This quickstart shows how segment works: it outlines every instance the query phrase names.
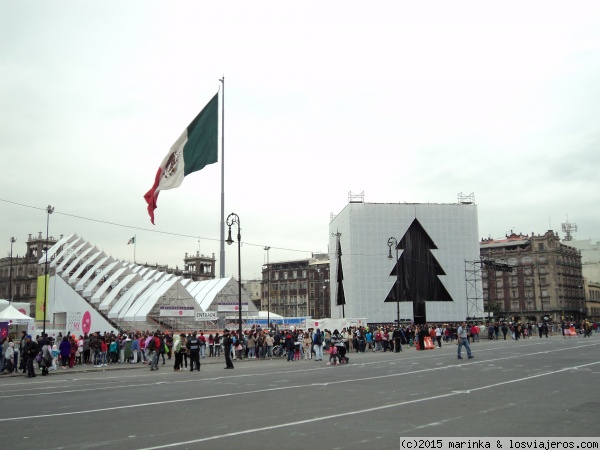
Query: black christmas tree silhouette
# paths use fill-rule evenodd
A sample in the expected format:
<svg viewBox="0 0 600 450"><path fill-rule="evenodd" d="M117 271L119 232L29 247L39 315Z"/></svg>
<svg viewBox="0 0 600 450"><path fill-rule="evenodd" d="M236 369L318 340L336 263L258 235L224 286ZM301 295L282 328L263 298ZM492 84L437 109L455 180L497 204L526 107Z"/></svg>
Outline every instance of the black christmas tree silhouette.
<svg viewBox="0 0 600 450"><path fill-rule="evenodd" d="M403 251L389 276L398 277L384 302L397 302L396 297L399 292L400 302L413 302L413 315L415 323L420 324L426 323L426 308L425 301L454 301L438 277L446 274L431 252L432 249L437 249L437 247L418 220L414 219L403 237L399 242L397 248ZM399 277L396 276L399 270Z"/></svg>
<svg viewBox="0 0 600 450"><path fill-rule="evenodd" d="M341 258L342 254L341 248L341 244L338 237L337 246L337 289L336 304L344 306L346 302L343 285L343 271ZM342 315L345 317L345 314Z"/></svg>

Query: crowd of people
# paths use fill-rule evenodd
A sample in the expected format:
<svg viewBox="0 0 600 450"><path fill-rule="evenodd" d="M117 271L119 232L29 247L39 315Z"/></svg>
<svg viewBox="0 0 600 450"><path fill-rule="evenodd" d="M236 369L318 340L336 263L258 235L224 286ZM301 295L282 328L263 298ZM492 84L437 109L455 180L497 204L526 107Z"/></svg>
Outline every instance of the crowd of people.
<svg viewBox="0 0 600 450"><path fill-rule="evenodd" d="M40 368L42 376L53 370L67 370L78 365L87 365L100 368L116 364L147 364L153 372L165 365L167 360L174 359L173 370L177 372L183 370L200 371L202 359L224 357L227 369L233 369L233 361L241 359L273 359L276 348L290 362L302 360L323 361L324 354L329 354L328 364L335 364L349 361L347 352L401 352L404 346L416 346L420 350L425 349L425 338L429 338L436 347L449 343L459 344L459 355L465 339L471 343L484 339L494 340L511 338L517 340L537 335L541 337L560 333L566 337L566 329L576 328L584 338L599 330L598 323L585 320L578 323L564 322L516 323L457 323L392 326L386 325L328 330L313 329L303 330L292 328L267 330L255 328L244 332L240 339L237 331L225 330L221 333L190 332L186 333L152 332L91 333L77 336L73 334L59 335L54 339L44 334L35 338L23 331L19 342L14 342L12 338L6 338L1 342L0 373L8 374L21 372L29 377L36 377L34 363Z"/></svg>

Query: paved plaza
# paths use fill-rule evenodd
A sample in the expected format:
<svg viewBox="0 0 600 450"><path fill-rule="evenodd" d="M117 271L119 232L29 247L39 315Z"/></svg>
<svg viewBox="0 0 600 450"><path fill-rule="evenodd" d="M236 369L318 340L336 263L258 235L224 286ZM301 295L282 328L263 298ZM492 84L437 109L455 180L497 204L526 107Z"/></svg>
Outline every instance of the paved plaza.
<svg viewBox="0 0 600 450"><path fill-rule="evenodd" d="M512 341L483 341L471 345L475 359L457 360L455 344L446 344L440 349L420 351L405 347L403 353L350 353L350 365L327 366L326 362L302 361L288 362L283 359L235 361L235 370L224 370L224 359L204 359L201 372L173 372L172 360L153 373L147 366L120 365L106 369L70 369L32 380L21 376L0 378L0 428L3 448L18 449L118 448L123 449L177 448L320 449L399 449L399 437L568 436L597 436L600 416L600 334L591 337L564 339L559 336Z"/></svg>

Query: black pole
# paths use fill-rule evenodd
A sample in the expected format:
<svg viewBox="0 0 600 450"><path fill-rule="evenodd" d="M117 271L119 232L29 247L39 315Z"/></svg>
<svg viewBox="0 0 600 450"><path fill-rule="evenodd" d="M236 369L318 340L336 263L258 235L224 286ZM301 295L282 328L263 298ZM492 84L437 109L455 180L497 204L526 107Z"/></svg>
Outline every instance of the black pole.
<svg viewBox="0 0 600 450"><path fill-rule="evenodd" d="M47 214L47 221L46 240L45 265L44 288L44 299L43 322L43 336L46 331L46 321L47 299L48 295L47 294L48 270L48 257L49 245L48 241L49 237L49 220L50 214L52 214L54 210L53 206L48 205L46 210Z"/></svg>
<svg viewBox="0 0 600 450"><path fill-rule="evenodd" d="M239 321L238 338L241 343L243 338L242 329L242 304L241 281L241 229L239 216L235 213L231 213L227 218L227 224L229 228L228 238L226 242L230 246L233 242L231 235L231 227L233 224L237 224L238 230L237 238L238 244L238 315L239 313L238 319Z"/></svg>
<svg viewBox="0 0 600 450"><path fill-rule="evenodd" d="M13 243L16 242L16 238L12 237L10 239L10 259L9 280L9 304L11 303L13 298L12 291L12 268L13 248Z"/></svg>
<svg viewBox="0 0 600 450"><path fill-rule="evenodd" d="M223 77L219 80L223 85L221 100L222 113L221 138L222 143L221 156L221 200L220 235L220 269L219 274L220 278L225 278L225 260L224 235L225 229L224 214L224 203L225 199L224 188L224 164L225 160L224 155L224 118L224 103L225 99L224 92L224 74Z"/></svg>
<svg viewBox="0 0 600 450"><path fill-rule="evenodd" d="M397 265L396 263L397 281L397 292L396 296L397 308L397 326L399 329L400 325L400 284L399 263L399 254L397 244L396 245L396 259Z"/></svg>
<svg viewBox="0 0 600 450"><path fill-rule="evenodd" d="M267 282L267 329L270 330L270 273L269 258L269 254L270 246L267 246L263 248L267 253L267 273L268 277Z"/></svg>
<svg viewBox="0 0 600 450"><path fill-rule="evenodd" d="M490 270L488 266L486 265L487 272L488 286L488 312L488 323L490 319L491 299L491 281Z"/></svg>
<svg viewBox="0 0 600 450"><path fill-rule="evenodd" d="M239 224L238 220L238 232L237 236L238 244L238 292L239 298L238 296L239 330L239 339L243 346L244 339L242 329L242 298L241 275L241 233Z"/></svg>
<svg viewBox="0 0 600 450"><path fill-rule="evenodd" d="M321 297L321 269L317 269L317 275L319 275L319 279L317 282L317 294L316 296L317 298L315 302L315 312L317 308L316 307L318 303L319 307L319 315L318 319L321 319L321 314L320 314L322 302ZM325 315L325 309L323 306L323 315Z"/></svg>

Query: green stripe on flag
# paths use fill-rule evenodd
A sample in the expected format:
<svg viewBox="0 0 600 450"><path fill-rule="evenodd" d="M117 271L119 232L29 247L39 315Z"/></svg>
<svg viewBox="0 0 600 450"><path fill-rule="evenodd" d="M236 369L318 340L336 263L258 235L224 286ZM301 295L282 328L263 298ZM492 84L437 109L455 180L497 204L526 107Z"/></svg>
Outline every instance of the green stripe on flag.
<svg viewBox="0 0 600 450"><path fill-rule="evenodd" d="M190 124L187 128L188 139L184 147L183 153L184 159L184 176L196 171L200 170L207 165L218 161L218 92L209 102Z"/></svg>

